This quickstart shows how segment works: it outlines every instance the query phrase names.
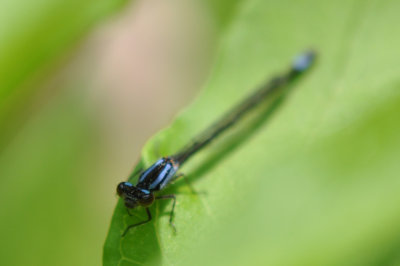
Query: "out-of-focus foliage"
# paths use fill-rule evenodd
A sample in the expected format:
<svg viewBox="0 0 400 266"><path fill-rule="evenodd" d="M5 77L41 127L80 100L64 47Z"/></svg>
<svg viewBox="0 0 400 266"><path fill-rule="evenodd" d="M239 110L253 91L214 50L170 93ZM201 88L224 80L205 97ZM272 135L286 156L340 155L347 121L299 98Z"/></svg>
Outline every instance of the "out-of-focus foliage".
<svg viewBox="0 0 400 266"><path fill-rule="evenodd" d="M208 36L204 21L211 17L202 10L198 11L194 7L202 7L202 3L176 0L172 2L110 0L92 1L5 0L0 2L0 211L0 265L100 265L102 249L116 198L115 186L130 170L138 155L137 151L143 144L144 132L154 131L154 123L160 125L158 116L151 119L134 119L143 117L143 110L136 113L126 112L117 101L105 101L114 97L132 100L132 91L141 96L138 102L144 102L145 95L153 95L129 83L129 92L104 82L104 69L115 69L116 74L123 72L128 76L149 76L153 82L161 75L146 72L146 67L131 68L119 61L112 65L104 62L115 62L118 53L131 62L142 62L148 69L159 56L161 61L170 58L177 66L170 69L179 69L179 63L206 61L213 40L203 38L210 43L202 46L202 60L197 60L191 49L184 49L185 60L176 60L175 54L166 54L162 47L172 43L171 38L183 35L184 30L173 31L168 26L178 22L170 18L181 10L188 10L187 18L181 17L188 27L194 23L203 33L195 32L196 36ZM151 44L146 52L153 55L153 60L150 64L142 58L132 57L132 51L140 45L127 44L127 39L137 37L139 31L142 43ZM176 104L180 99L161 104L168 97L147 97L153 100L146 105L153 113L159 106L167 108L162 113L171 114L168 105ZM141 10L141 25L127 25L137 7ZM164 83L162 88L148 86L158 96L157 91L164 90L167 95L172 94ZM115 36L122 36L118 51L112 51ZM132 124L126 127L134 130L119 130L123 122L122 116ZM155 43L151 36L162 35L163 43ZM181 71L187 80L191 78L186 71ZM194 43L187 39L174 42ZM151 6L158 8L158 14L152 10ZM143 23L143 18L147 13L148 20ZM190 38L190 33L181 38ZM129 151L129 156L123 156Z"/></svg>
<svg viewBox="0 0 400 266"><path fill-rule="evenodd" d="M208 8L208 10L215 23L216 27L223 32L225 27L229 25L230 25L231 19L234 18L237 11L240 10L240 4L244 1L238 0L221 0L217 1L209 0L207 1L206 1Z"/></svg>
<svg viewBox="0 0 400 266"><path fill-rule="evenodd" d="M40 0L34 1L14 0L3 0L1 4L0 17L1 24L0 29L0 125L3 129L0 135L0 144L11 135L17 121L13 121L15 113L24 108L27 99L37 88L38 84L49 76L50 72L56 68L56 59L62 59L72 45L93 27L93 25L119 9L127 0L109 1L79 1L75 0L69 1L58 1Z"/></svg>
<svg viewBox="0 0 400 266"><path fill-rule="evenodd" d="M104 251L104 265L250 265L396 265L400 263L399 249L400 197L399 189L400 127L398 120L400 110L399 69L400 47L399 17L400 3L396 1L277 1L249 0L239 5L225 30L211 76L197 100L166 129L152 139L144 148L143 163L149 166L156 158L156 153L171 154L261 82L285 68L291 57L305 48L312 46L320 53L317 65L297 86L273 114L248 130L217 143L191 160L183 169L199 194L191 196L183 182L170 187L166 193L178 193L175 221L179 234L174 235L168 223L169 203L157 203L151 209L154 214L153 222L134 229L124 238L119 237L126 226L145 217L143 210L137 209L136 218L128 217L121 201L117 205Z"/></svg>
<svg viewBox="0 0 400 266"><path fill-rule="evenodd" d="M107 225L107 221L98 220L101 206L96 206L89 200L94 194L87 189L90 181L86 180L88 170L87 166L97 158L96 141L97 137L95 124L83 104L84 98L77 88L83 89L88 81L63 78L55 79L60 66L66 60L76 44L97 23L112 15L121 7L125 0L109 1L83 1L45 0L25 1L3 0L0 4L0 208L0 264L5 265L100 265L100 252L104 236L95 234ZM44 90L43 97L37 95ZM96 169L91 174L96 175Z"/></svg>
<svg viewBox="0 0 400 266"><path fill-rule="evenodd" d="M312 45L320 54L317 64L271 114L262 119L262 110L229 134L190 161L183 169L198 194L193 196L183 181L179 181L165 192L178 194L175 222L179 234L174 235L168 223L169 202L157 203L152 208L155 218L150 224L134 229L123 240L120 235L125 226L144 216L143 209L135 211L136 218L128 217L120 201L117 205L105 246L103 260L105 265L225 265L399 265L399 185L400 127L397 122L400 109L400 94L397 81L400 71L398 64L400 40L398 27L400 4L396 1L262 1L210 1L186 2L202 8L203 15L214 22L219 46L209 79L201 94L168 128L155 136L143 150L143 163L149 166L158 156L173 153L230 107L267 78L286 68L293 55ZM119 181L127 169L120 167L122 158L111 152L104 140L112 120L99 111L117 107L87 101L91 81L80 61L60 74L79 48L79 42L100 22L115 15L127 1L95 1L3 0L0 5L0 260L2 265L98 265L115 197L115 186L107 184ZM129 140L153 121L138 122ZM150 97L148 109L157 108L157 97ZM213 40L204 39L204 56ZM155 26L159 16L149 12ZM184 13L181 20L187 22L191 13ZM153 55L163 56L156 47ZM164 6L179 5L179 0ZM124 65L117 63L114 67L124 69Z"/></svg>

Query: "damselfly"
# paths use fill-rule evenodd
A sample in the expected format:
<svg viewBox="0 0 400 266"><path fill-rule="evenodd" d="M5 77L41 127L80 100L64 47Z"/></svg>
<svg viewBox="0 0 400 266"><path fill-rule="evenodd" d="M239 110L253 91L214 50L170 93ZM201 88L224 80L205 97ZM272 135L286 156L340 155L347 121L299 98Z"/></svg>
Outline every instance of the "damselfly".
<svg viewBox="0 0 400 266"><path fill-rule="evenodd" d="M122 235L123 236L132 228L146 223L152 220L152 216L149 207L153 204L155 200L166 199L172 199L173 203L169 219L171 226L176 229L172 221L173 217L176 200L176 196L172 194L164 195L155 195L155 193L164 189L167 185L180 176L177 171L190 157L203 148L222 133L231 127L247 113L254 108L275 91L286 86L307 70L313 64L316 54L312 51L307 51L296 58L287 72L280 76L274 78L245 99L237 105L213 125L201 134L195 140L178 152L170 156L164 157L158 160L146 170L140 172L138 181L136 186L129 182L121 182L117 187L117 192L119 196L123 198L125 206L130 209L140 206L145 208L147 215L147 219L141 222L130 225L126 228Z"/></svg>

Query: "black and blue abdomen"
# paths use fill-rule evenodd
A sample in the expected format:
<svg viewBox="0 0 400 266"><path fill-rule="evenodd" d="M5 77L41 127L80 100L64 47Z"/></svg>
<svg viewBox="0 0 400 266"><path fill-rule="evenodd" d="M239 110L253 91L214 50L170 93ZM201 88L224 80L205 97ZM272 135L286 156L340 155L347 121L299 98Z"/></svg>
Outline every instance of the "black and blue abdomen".
<svg viewBox="0 0 400 266"><path fill-rule="evenodd" d="M136 187L144 189L151 191L157 191L163 189L171 180L176 173L179 167L177 163L172 159L168 157L165 157L160 159L151 166L144 172L140 176Z"/></svg>

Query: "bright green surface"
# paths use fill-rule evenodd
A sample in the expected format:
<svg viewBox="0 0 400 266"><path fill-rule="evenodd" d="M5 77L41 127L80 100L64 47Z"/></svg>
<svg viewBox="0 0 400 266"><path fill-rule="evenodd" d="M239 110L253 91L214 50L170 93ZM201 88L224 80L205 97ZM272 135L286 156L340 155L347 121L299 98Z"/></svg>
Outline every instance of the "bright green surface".
<svg viewBox="0 0 400 266"><path fill-rule="evenodd" d="M216 143L190 161L183 169L199 194L191 196L182 180L166 191L178 193L175 221L179 234L174 235L168 223L169 203L157 203L151 209L155 217L153 222L133 230L123 239L119 236L126 225L136 221L128 217L120 201L117 206L104 250L104 265L146 265L152 263L166 265L395 265L400 263L399 249L400 197L399 189L400 125L397 118L400 111L399 67L400 49L399 15L400 1L242 1L222 36L220 49L210 78L196 102L183 112L170 127L153 138L144 148L144 163L149 166L156 158L156 150L166 154L172 153L265 79L285 68L293 55L310 46L319 51L320 55L317 65L298 85L282 105L260 125L229 141ZM141 208L134 213L143 218L145 214Z"/></svg>

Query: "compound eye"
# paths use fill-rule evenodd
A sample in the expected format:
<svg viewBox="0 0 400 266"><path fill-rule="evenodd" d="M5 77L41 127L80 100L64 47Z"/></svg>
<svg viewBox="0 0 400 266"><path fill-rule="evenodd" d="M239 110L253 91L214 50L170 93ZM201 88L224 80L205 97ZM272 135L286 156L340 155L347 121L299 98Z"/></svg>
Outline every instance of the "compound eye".
<svg viewBox="0 0 400 266"><path fill-rule="evenodd" d="M124 195L128 190L130 188L134 186L131 183L127 182L122 182L118 184L117 189L117 194L120 196Z"/></svg>
<svg viewBox="0 0 400 266"><path fill-rule="evenodd" d="M139 202L141 206L146 207L150 206L154 202L155 198L153 193L146 191L149 192L145 194L141 197Z"/></svg>
<svg viewBox="0 0 400 266"><path fill-rule="evenodd" d="M134 208L138 205L136 201L132 200L133 199L126 198L124 202L125 206L130 209Z"/></svg>

